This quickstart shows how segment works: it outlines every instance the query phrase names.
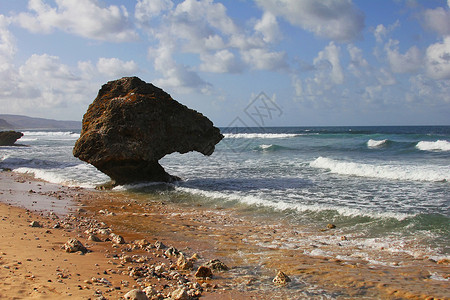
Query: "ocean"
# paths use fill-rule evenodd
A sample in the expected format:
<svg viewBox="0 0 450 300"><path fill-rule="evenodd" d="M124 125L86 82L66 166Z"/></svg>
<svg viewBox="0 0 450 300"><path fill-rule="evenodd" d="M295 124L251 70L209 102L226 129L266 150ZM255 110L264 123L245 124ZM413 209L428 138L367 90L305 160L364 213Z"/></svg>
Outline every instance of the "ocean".
<svg viewBox="0 0 450 300"><path fill-rule="evenodd" d="M221 128L225 137L216 147L216 151L209 157L193 152L181 155L176 153L164 157L160 162L169 174L181 177L183 181L172 184L141 184L115 188L121 192L158 197L185 205L200 205L211 208L230 209L288 224L294 228L310 228L309 232L303 232L296 240L290 239L284 246L294 245L308 255L332 256L344 260L357 256L373 263L388 263L386 257L378 254L377 249L414 258L444 259L450 257L450 126L382 126L378 127L295 127ZM0 147L0 168L9 168L22 173L32 173L36 177L54 183L92 188L110 179L91 166L73 157L72 149L80 131L26 131L18 143L28 147ZM336 235L342 238L342 243L350 243L354 250L350 253L339 250L344 247L310 249L300 247L328 239L321 230L331 223L336 226Z"/></svg>

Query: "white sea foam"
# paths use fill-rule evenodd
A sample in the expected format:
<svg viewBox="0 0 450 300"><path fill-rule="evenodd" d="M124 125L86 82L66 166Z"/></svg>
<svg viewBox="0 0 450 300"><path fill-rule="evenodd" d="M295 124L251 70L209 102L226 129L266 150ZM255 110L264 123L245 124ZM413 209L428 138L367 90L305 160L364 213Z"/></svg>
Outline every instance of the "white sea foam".
<svg viewBox="0 0 450 300"><path fill-rule="evenodd" d="M41 169L26 167L22 167L14 169L15 172L27 174L32 174L36 178L44 180L48 182L53 183L60 184L68 186L73 186L87 188L93 188L97 185L105 181L106 176L102 174L96 174L91 172L91 167L85 164L81 164L75 166L69 167L62 169ZM83 181L83 175L87 177ZM68 174L73 175L69 178ZM86 173L90 173L87 176Z"/></svg>
<svg viewBox="0 0 450 300"><path fill-rule="evenodd" d="M24 131L23 133L25 138L32 137L30 136L36 137L36 136L40 137L44 137L63 138L79 138L81 134L68 131Z"/></svg>
<svg viewBox="0 0 450 300"><path fill-rule="evenodd" d="M379 148L385 145L386 145L387 141L388 141L387 139L381 140L375 140L371 139L367 141L367 144L368 148Z"/></svg>
<svg viewBox="0 0 450 300"><path fill-rule="evenodd" d="M340 215L352 217L358 216L374 218L393 218L401 221L414 215L410 214L389 212L388 211L382 212L367 211L363 209L358 209L341 206L328 205L322 204L312 204L292 203L276 200L269 200L265 199L260 195L251 195L238 192L229 193L214 191L207 191L199 189L181 187L177 186L176 189L181 191L196 195L200 195L208 198L221 200L222 201L234 201L249 205L261 206L271 208L278 211L292 210L300 212L312 212L333 211L337 211Z"/></svg>
<svg viewBox="0 0 450 300"><path fill-rule="evenodd" d="M416 148L423 151L450 151L450 142L445 140L439 140L435 141L421 141L417 143Z"/></svg>
<svg viewBox="0 0 450 300"><path fill-rule="evenodd" d="M271 144L263 144L259 146L262 150L267 150L271 148L272 147L274 146Z"/></svg>
<svg viewBox="0 0 450 300"><path fill-rule="evenodd" d="M428 165L424 166L410 165L379 165L351 162L331 159L324 157L319 157L309 164L310 166L315 168L326 169L335 174L386 179L423 181L450 181L450 166L434 166Z"/></svg>
<svg viewBox="0 0 450 300"><path fill-rule="evenodd" d="M303 134L298 134L278 133L226 133L224 134L225 138L242 138L251 139L255 138L268 139L285 138L289 138L296 137L301 135Z"/></svg>

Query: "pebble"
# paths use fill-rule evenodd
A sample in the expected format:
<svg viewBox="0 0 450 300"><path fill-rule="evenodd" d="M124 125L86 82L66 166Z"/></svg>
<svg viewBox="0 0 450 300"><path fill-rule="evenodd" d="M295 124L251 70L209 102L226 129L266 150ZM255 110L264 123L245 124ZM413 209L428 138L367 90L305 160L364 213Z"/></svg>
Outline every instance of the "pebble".
<svg viewBox="0 0 450 300"><path fill-rule="evenodd" d="M78 240L74 238L71 238L64 244L62 248L67 252L71 253L80 251L83 253L84 253L88 252L87 248Z"/></svg>
<svg viewBox="0 0 450 300"><path fill-rule="evenodd" d="M190 298L185 288L181 288L174 290L171 294L171 299L178 300L186 300L190 299Z"/></svg>
<svg viewBox="0 0 450 300"><path fill-rule="evenodd" d="M29 225L30 227L41 228L42 228L42 225L37 221L32 221Z"/></svg>
<svg viewBox="0 0 450 300"><path fill-rule="evenodd" d="M128 292L124 295L124 299L137 300L147 300L149 299L144 291L138 289L134 289Z"/></svg>
<svg viewBox="0 0 450 300"><path fill-rule="evenodd" d="M287 283L291 281L291 280L286 274L281 271L278 271L278 272L274 279L272 280L274 284L279 285L286 285Z"/></svg>
<svg viewBox="0 0 450 300"><path fill-rule="evenodd" d="M213 274L210 268L205 266L200 266L197 270L195 274L194 275L195 277L206 278L212 278Z"/></svg>
<svg viewBox="0 0 450 300"><path fill-rule="evenodd" d="M218 271L225 271L229 270L228 265L227 267L224 263L217 259L215 259L210 261L205 265L209 267L213 270Z"/></svg>

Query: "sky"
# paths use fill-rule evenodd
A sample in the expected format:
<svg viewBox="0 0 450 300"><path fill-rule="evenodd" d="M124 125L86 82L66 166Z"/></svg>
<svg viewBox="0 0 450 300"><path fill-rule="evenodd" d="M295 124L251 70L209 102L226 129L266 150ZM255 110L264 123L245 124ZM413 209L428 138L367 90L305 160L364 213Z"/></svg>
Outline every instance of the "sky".
<svg viewBox="0 0 450 300"><path fill-rule="evenodd" d="M450 0L216 0L125 0L0 0L0 114L17 114L61 120L80 120L104 83L126 76L136 76L163 89L179 102L204 114L219 126L328 126L377 125L450 125Z"/></svg>

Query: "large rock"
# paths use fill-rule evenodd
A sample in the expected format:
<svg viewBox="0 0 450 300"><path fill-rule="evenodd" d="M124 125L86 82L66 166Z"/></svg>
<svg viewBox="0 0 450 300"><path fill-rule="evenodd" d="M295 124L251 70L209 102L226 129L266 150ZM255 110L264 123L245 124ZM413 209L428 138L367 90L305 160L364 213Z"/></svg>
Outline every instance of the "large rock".
<svg viewBox="0 0 450 300"><path fill-rule="evenodd" d="M223 137L218 128L214 127L212 122L200 113L186 107L175 100L168 94L161 89L136 77L125 77L119 80L111 81L101 87L97 97L89 107L83 118L82 132L73 149L74 156L93 165L98 169L111 177L115 184L124 184L145 181L158 181L169 182L180 179L167 173L157 161L167 154L176 152L185 153L192 151L198 151L205 155L212 155L216 145Z"/></svg>
<svg viewBox="0 0 450 300"><path fill-rule="evenodd" d="M1 131L0 134L0 146L11 146L15 144L15 142L23 136L23 133L14 131Z"/></svg>

